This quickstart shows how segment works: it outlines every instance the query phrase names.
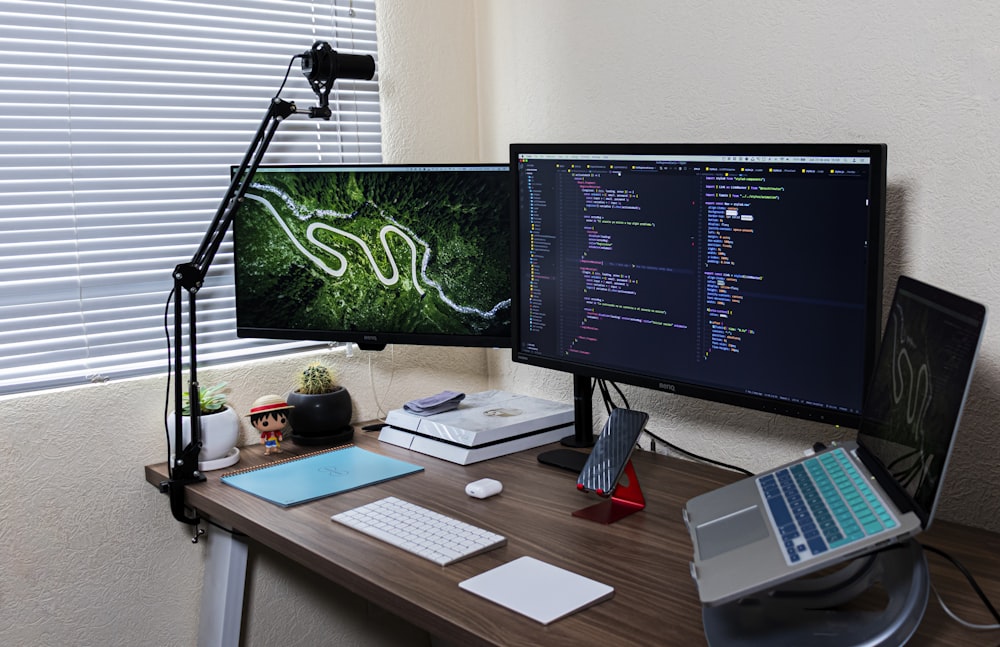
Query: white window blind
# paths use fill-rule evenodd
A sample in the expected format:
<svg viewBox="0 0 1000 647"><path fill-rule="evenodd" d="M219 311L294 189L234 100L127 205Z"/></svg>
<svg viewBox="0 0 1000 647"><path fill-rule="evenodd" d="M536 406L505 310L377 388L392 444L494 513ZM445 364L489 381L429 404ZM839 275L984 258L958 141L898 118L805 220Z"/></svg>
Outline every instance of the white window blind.
<svg viewBox="0 0 1000 647"><path fill-rule="evenodd" d="M308 51L315 41L327 41L339 53L376 55L374 0L243 0L233 3L168 0L0 0L0 363L0 394L162 371L167 367L164 311L175 265L191 260L229 184L230 166L240 162L294 55ZM373 81L337 81L330 95L331 121L296 114L282 122L263 163L378 162L381 158L377 65ZM198 298L198 365L255 355L291 345L236 338L231 242L222 245ZM295 60L281 96L304 110L317 102Z"/></svg>

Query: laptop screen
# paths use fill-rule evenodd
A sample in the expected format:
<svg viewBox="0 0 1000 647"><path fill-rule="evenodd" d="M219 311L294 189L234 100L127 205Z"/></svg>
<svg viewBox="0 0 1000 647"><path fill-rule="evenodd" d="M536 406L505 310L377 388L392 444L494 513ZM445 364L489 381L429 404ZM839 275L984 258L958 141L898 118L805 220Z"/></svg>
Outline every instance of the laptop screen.
<svg viewBox="0 0 1000 647"><path fill-rule="evenodd" d="M879 462L911 499L925 528L933 514L973 369L986 314L983 306L906 277L900 277L886 326L869 393L865 403L858 440Z"/></svg>

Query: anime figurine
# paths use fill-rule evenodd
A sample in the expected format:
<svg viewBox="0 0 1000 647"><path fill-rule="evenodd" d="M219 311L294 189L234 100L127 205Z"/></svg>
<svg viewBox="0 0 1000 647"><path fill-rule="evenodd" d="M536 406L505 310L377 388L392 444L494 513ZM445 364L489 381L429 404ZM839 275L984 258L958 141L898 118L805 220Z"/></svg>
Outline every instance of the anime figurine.
<svg viewBox="0 0 1000 647"><path fill-rule="evenodd" d="M260 432L260 437L265 449L264 454L281 453L280 443L283 438L283 433L288 423L287 410L293 408L292 404L288 405L282 397L277 395L265 395L255 400L248 415L252 426Z"/></svg>

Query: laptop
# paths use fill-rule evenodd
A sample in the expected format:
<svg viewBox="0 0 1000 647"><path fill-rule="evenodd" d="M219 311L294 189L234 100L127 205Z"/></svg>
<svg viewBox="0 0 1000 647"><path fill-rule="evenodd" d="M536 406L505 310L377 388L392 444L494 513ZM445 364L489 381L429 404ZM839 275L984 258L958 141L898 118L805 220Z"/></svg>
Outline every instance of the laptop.
<svg viewBox="0 0 1000 647"><path fill-rule="evenodd" d="M822 452L688 500L683 514L695 549L691 569L702 603L711 606L733 601L913 536L929 527L935 512L985 324L986 307L903 275L898 280L877 360L864 404L856 441L840 443Z"/></svg>

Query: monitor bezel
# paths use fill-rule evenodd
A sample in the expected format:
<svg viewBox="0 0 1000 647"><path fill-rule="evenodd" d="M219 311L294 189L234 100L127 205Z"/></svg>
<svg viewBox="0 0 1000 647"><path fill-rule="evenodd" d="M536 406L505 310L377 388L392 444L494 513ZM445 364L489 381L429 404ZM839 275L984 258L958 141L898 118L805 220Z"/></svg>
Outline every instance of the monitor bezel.
<svg viewBox="0 0 1000 647"><path fill-rule="evenodd" d="M789 402L674 380L666 381L658 377L591 365L581 362L519 352L522 332L520 311L524 293L523 274L519 266L521 258L520 186L518 179L518 160L521 155L565 155L569 157L584 155L665 155L802 156L817 157L866 156L871 158L870 192L872 203L870 212L873 216L868 224L868 267L866 271L866 305L862 397L867 391L881 334L886 195L886 144L811 143L515 143L510 145L511 180L513 187L512 209L512 358L514 362L570 373L575 377L574 393L576 398L588 398L581 380L603 379L750 409L857 429L860 423L861 414ZM589 431L579 426L576 431L578 444Z"/></svg>
<svg viewBox="0 0 1000 647"><path fill-rule="evenodd" d="M424 332L366 330L307 330L291 328L268 328L243 325L239 324L239 295L238 274L235 270L235 222L234 225L234 272L236 284L237 337L305 341L354 343L364 350L381 350L391 344L483 348L511 348L511 335L461 334L440 334ZM444 171L450 169L475 170L489 170L509 173L509 165L503 162L495 163L450 163L412 164L356 163L334 164L262 164L258 170L298 169L335 172L375 170L386 172L423 169L437 171ZM234 164L230 170L232 175L239 167Z"/></svg>

